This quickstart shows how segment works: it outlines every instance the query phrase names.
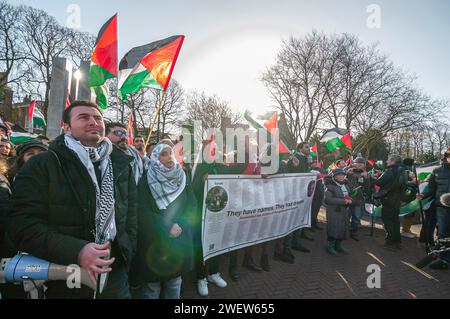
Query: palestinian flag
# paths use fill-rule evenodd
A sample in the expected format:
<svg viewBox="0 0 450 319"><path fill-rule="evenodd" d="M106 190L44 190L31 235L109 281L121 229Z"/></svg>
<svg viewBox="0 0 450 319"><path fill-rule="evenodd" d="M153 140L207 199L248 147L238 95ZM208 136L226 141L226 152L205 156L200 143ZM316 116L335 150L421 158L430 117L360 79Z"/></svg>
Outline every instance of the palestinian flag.
<svg viewBox="0 0 450 319"><path fill-rule="evenodd" d="M8 137L10 137L12 132L11 129L5 120L4 120L2 115L0 113L0 126L3 126L7 131Z"/></svg>
<svg viewBox="0 0 450 319"><path fill-rule="evenodd" d="M271 130L274 129L278 128L278 113L276 112L266 121L262 124L257 121L258 120L253 119L250 113L251 112L246 111L244 115L245 119L250 123L248 124L252 125L255 129L259 130L261 129L271 136L272 135ZM285 154L290 153L284 142L280 139L279 141L278 148L279 154Z"/></svg>
<svg viewBox="0 0 450 319"><path fill-rule="evenodd" d="M329 130L325 131L320 141L320 142L325 144L330 153L339 148L344 148L347 152L351 153L352 147L350 132L344 129L334 128Z"/></svg>
<svg viewBox="0 0 450 319"><path fill-rule="evenodd" d="M177 35L169 38L131 49L124 57L121 61L119 67L119 93L123 101L127 99L127 95L137 92L143 88L150 88L165 91L168 85L175 65L182 45L185 37L182 35Z"/></svg>
<svg viewBox="0 0 450 319"><path fill-rule="evenodd" d="M88 83L96 95L99 104L103 109L107 109L107 100L108 92L106 84L106 81L117 76L117 13L103 25L98 35L95 47L92 55Z"/></svg>
<svg viewBox="0 0 450 319"><path fill-rule="evenodd" d="M313 144L315 145L311 148L311 153L309 154L313 157L318 157L318 153L317 144Z"/></svg>
<svg viewBox="0 0 450 319"><path fill-rule="evenodd" d="M419 182L419 184L426 182L429 176L432 174L433 170L440 167L439 165L429 165L425 166L417 167L417 175Z"/></svg>
<svg viewBox="0 0 450 319"><path fill-rule="evenodd" d="M44 127L46 126L46 122L44 116L38 108L36 108L36 102L34 99L30 104L29 108L28 117L29 127L32 128L35 126Z"/></svg>
<svg viewBox="0 0 450 319"><path fill-rule="evenodd" d="M10 141L14 144L21 144L29 141L38 137L38 135L26 133L16 132L12 132L10 137Z"/></svg>

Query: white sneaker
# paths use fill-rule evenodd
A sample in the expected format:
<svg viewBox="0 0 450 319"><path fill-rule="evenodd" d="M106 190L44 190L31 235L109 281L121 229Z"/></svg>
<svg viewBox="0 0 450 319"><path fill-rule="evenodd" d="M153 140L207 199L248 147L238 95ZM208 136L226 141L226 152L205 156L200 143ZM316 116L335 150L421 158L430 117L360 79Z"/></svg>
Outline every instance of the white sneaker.
<svg viewBox="0 0 450 319"><path fill-rule="evenodd" d="M197 281L197 286L198 292L200 296L204 297L208 296L209 291L208 290L208 282L206 278L202 279Z"/></svg>
<svg viewBox="0 0 450 319"><path fill-rule="evenodd" d="M227 286L227 282L222 279L219 272L215 274L211 275L208 276L208 281L215 284L216 285L220 288L225 288Z"/></svg>
<svg viewBox="0 0 450 319"><path fill-rule="evenodd" d="M402 232L401 234L403 237L412 239L416 238L416 235L414 233L410 232Z"/></svg>

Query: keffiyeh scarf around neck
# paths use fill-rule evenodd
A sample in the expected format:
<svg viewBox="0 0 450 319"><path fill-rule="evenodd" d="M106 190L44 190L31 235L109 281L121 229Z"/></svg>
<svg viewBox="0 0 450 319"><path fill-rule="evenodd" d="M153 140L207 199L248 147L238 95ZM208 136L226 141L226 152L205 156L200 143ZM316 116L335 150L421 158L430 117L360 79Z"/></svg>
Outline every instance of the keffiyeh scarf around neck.
<svg viewBox="0 0 450 319"><path fill-rule="evenodd" d="M166 209L183 191L186 185L186 176L179 163L178 164L174 158L175 165L170 169L166 167L160 162L159 157L162 151L166 148L170 148L170 146L163 144L156 147L152 154L147 167L148 171L147 172L148 184L155 201L159 209L162 210Z"/></svg>
<svg viewBox="0 0 450 319"><path fill-rule="evenodd" d="M80 160L87 170L95 187L96 192L95 241L98 244L103 244L109 241L113 241L117 233L115 221L115 207L114 190L113 169L110 155L113 149L112 143L106 138L96 147L87 147L83 145L70 134L65 134L65 145L70 149L75 152ZM101 183L99 186L95 171L94 163L100 163Z"/></svg>
<svg viewBox="0 0 450 319"><path fill-rule="evenodd" d="M129 146L125 152L128 155L133 157L133 162L132 160L131 165L136 185L138 185L138 183L143 174L144 170L144 161L141 157L137 150L133 147Z"/></svg>

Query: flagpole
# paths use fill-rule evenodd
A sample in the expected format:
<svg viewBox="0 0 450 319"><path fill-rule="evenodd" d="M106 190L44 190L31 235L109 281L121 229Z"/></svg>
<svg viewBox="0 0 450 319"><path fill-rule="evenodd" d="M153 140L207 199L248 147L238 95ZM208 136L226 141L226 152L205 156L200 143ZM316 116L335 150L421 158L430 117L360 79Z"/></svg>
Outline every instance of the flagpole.
<svg viewBox="0 0 450 319"><path fill-rule="evenodd" d="M163 91L163 93L159 102L158 108L157 108L155 116L152 124L150 130L145 146L145 148L146 150L148 146L157 120L157 118L159 114L164 102L165 102L166 92L167 91Z"/></svg>

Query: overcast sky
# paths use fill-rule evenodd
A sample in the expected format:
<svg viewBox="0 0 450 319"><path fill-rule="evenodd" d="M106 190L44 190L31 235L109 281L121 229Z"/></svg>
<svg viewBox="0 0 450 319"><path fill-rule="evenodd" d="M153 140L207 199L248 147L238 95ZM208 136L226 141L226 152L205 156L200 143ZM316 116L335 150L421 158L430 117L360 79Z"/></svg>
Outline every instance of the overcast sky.
<svg viewBox="0 0 450 319"><path fill-rule="evenodd" d="M46 11L64 25L68 22L70 3L80 7L81 19L80 30L96 34L103 23L115 13L119 12L119 58L133 47L178 34L186 34L186 39L173 75L187 90L192 89L218 95L229 102L234 110L243 111L247 109L260 114L268 110L273 104L260 80L265 68L273 63L282 41L290 36L300 37L313 29L330 33L348 32L358 35L365 44L378 42L382 52L387 53L396 65L418 76L418 85L435 98L450 98L449 86L450 82L450 0L388 0L371 1L359 0L333 0L252 1L220 0L199 1L195 0L155 1L131 0L127 1L93 0L68 1L64 0L8 0L14 4L26 4ZM377 4L381 10L381 28L369 28L367 24L369 4Z"/></svg>

